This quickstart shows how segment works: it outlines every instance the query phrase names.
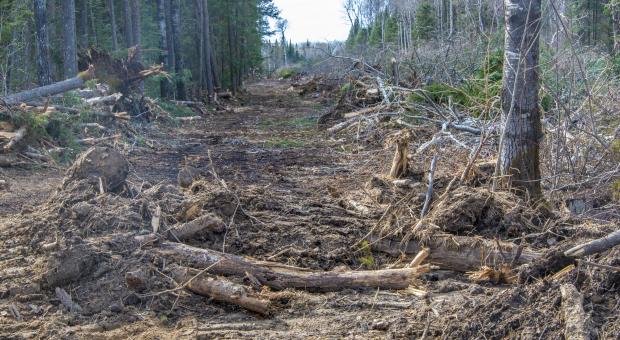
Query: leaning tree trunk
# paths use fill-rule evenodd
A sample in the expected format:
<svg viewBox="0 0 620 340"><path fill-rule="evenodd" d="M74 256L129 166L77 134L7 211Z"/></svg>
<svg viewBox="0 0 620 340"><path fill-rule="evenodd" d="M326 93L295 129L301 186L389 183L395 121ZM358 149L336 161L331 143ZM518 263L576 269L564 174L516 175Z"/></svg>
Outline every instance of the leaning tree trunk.
<svg viewBox="0 0 620 340"><path fill-rule="evenodd" d="M63 29L64 51L64 78L68 79L75 76L78 73L77 56L76 18L75 13L75 0L65 0L62 2L63 20Z"/></svg>
<svg viewBox="0 0 620 340"><path fill-rule="evenodd" d="M39 85L43 86L51 83L49 47L48 26L46 12L46 0L34 0L34 16L35 22L36 44L36 50L37 72Z"/></svg>
<svg viewBox="0 0 620 340"><path fill-rule="evenodd" d="M542 132L538 102L539 82L538 78L539 50L539 36L541 16L541 0L505 0L505 22L506 26L502 102L503 116L505 123L501 144L499 161L502 178L506 179L507 184L534 199L541 197L539 153L539 143L542 136Z"/></svg>

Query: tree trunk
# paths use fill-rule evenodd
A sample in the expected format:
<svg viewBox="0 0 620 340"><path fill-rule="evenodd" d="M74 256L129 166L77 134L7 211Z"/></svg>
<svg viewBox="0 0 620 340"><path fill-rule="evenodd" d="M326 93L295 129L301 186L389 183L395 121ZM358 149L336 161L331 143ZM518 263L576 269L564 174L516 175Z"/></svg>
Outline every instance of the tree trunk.
<svg viewBox="0 0 620 340"><path fill-rule="evenodd" d="M81 38L81 48L86 49L89 47L89 43L88 20L88 10L89 6L88 4L88 0L82 0L82 5L80 13L81 19L81 26L80 24L81 32L80 36Z"/></svg>
<svg viewBox="0 0 620 340"><path fill-rule="evenodd" d="M76 27L75 4L75 0L65 0L62 2L63 20L64 58L64 78L68 79L75 76L78 72L77 57L77 46Z"/></svg>
<svg viewBox="0 0 620 340"><path fill-rule="evenodd" d="M39 85L43 86L51 83L49 47L48 28L46 12L46 0L34 0L34 16L35 22L36 44L37 73L38 77Z"/></svg>
<svg viewBox="0 0 620 340"><path fill-rule="evenodd" d="M180 39L181 39L180 32L180 24L181 20L180 11L180 0L171 0L171 11L172 33L172 39L175 58L175 72L177 75L177 99L182 100L186 99L185 89L185 85L183 81L180 77L182 70L182 61Z"/></svg>
<svg viewBox="0 0 620 340"><path fill-rule="evenodd" d="M160 34L160 62L164 65L164 69L167 73L171 71L170 66L170 57L168 53L168 43L166 17L166 7L165 0L157 0L157 9L158 19ZM160 94L162 98L169 98L169 91L168 80L164 78L160 82Z"/></svg>
<svg viewBox="0 0 620 340"><path fill-rule="evenodd" d="M126 47L129 48L134 45L133 38L134 37L131 11L130 0L123 0L124 27L125 32L125 37Z"/></svg>
<svg viewBox="0 0 620 340"><path fill-rule="evenodd" d="M208 99L210 103L214 99L214 87L213 72L211 60L212 52L210 27L210 23L208 5L208 0L203 0L203 16L204 38L203 37L204 45L204 58L205 69L206 75L205 75L208 94Z"/></svg>
<svg viewBox="0 0 620 340"><path fill-rule="evenodd" d="M506 25L502 106L505 125L500 146L500 166L501 174L508 184L522 193L527 193L531 199L538 199L542 195L540 179L539 148L539 143L542 137L542 132L538 102L539 81L538 76L539 52L539 37L541 13L541 0L505 0L505 21Z"/></svg>
<svg viewBox="0 0 620 340"><path fill-rule="evenodd" d="M203 18L204 14L204 10L203 8L204 4L203 0L195 0L195 9L197 28L198 26L196 43L198 44L198 82L200 86L201 91L205 89L206 85L205 72L205 53L204 46L205 48L204 40L205 36L204 29L204 22Z"/></svg>
<svg viewBox="0 0 620 340"><path fill-rule="evenodd" d="M131 0L130 4L131 10L132 37L132 41L136 48L136 53L134 61L141 62L142 51L141 42L141 19L140 4L140 0Z"/></svg>
<svg viewBox="0 0 620 340"><path fill-rule="evenodd" d="M110 15L111 24L112 42L112 47L113 51L119 50L118 49L118 43L117 30L116 15L115 11L114 0L108 0L108 7Z"/></svg>
<svg viewBox="0 0 620 340"><path fill-rule="evenodd" d="M163 242L154 250L159 254L196 268L209 268L208 273L224 275L232 275L244 277L250 275L258 280L260 284L279 290L288 288L303 289L314 291L337 291L345 289L373 288L388 289L406 289L414 279L429 270L429 266L422 266L414 268L388 269L383 270L363 271L327 272L310 270L286 265L274 262L260 261L247 257L243 257L207 249L197 248L180 243L168 242Z"/></svg>
<svg viewBox="0 0 620 340"><path fill-rule="evenodd" d="M14 94L8 96L0 99L4 102L10 105L16 105L30 101L34 99L45 97L69 91L84 86L85 82L93 78L94 78L94 71L92 68L87 71L79 73L76 77L52 84Z"/></svg>

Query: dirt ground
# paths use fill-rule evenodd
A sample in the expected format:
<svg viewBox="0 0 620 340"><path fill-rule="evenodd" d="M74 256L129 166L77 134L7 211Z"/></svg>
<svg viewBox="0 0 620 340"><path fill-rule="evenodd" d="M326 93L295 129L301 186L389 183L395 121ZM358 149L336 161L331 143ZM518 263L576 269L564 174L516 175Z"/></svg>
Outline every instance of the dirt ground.
<svg viewBox="0 0 620 340"><path fill-rule="evenodd" d="M191 167L203 176L210 209L227 223L225 233L190 240L188 244L317 270L352 269L375 269L409 261L360 248L360 242L377 224L394 192L377 190L372 177L388 173L393 152L382 145L384 135L364 135L361 140L338 139L316 130L316 121L334 103L311 96L302 97L288 91L289 82L265 81L252 84L233 112L214 114L199 122L136 126L146 141L119 147L131 165L127 193L87 193L81 183L62 184L66 169L5 169L0 173L10 184L10 190L0 192L0 338L17 339L41 338L90 339L297 338L418 338L422 336L445 338L563 338L557 283L540 280L528 285L475 284L463 274L439 269L423 276L414 286L431 293L422 298L412 289L397 291L369 290L316 293L294 290L286 291L272 315L264 317L181 290L164 292L175 287L165 272L166 262L149 252L149 246L136 245L133 236L148 233L154 204L160 206L164 214L164 227L174 224L188 197L177 185L180 170ZM600 291L586 291L586 311L592 314L595 338L618 338L618 277L572 274L565 279L590 288L595 277ZM485 216L432 216L438 220L470 221L472 229L449 232L486 234L481 223L501 223L507 231L498 238L513 239L525 230L515 232L517 217L528 216L525 211L508 211L498 217L485 212ZM424 173L430 158L417 155L413 161L413 191L419 192L412 205L417 212L426 191ZM468 154L447 158L438 171L437 188L444 187ZM49 282L56 280L81 307L81 312L68 312L61 304ZM149 285L138 294L126 286L126 273L146 269ZM571 231L558 235L553 228L548 235L556 235L558 244L569 236L598 237L610 229L604 226L586 231ZM60 278L51 274L51 262L78 269ZM429 135L421 130L415 137L424 142ZM617 251L608 264L617 266ZM351 202L360 202L365 209L354 208Z"/></svg>

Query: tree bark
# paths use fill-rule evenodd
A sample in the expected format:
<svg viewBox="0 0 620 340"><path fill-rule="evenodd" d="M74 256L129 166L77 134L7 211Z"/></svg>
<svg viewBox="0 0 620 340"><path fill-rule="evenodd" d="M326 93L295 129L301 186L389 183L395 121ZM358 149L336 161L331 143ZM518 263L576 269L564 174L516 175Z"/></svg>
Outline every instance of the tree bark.
<svg viewBox="0 0 620 340"><path fill-rule="evenodd" d="M482 265L495 266L506 263L517 265L529 263L536 259L540 258L542 254L526 248L519 250L517 245L503 242L499 243L483 240L479 238L463 236L457 236L446 234L433 235L427 243L411 241L404 245L399 241L384 239L374 236L369 237L369 241L373 249L397 256L403 253L414 255L427 247L431 251L427 261L442 268L462 272L479 270ZM497 247L501 245L501 250Z"/></svg>
<svg viewBox="0 0 620 340"><path fill-rule="evenodd" d="M605 251L614 247L620 244L620 229L602 238L598 239L582 244L580 244L567 250L564 254L571 257L581 257L599 253Z"/></svg>
<svg viewBox="0 0 620 340"><path fill-rule="evenodd" d="M88 0L82 0L82 5L80 13L81 21L80 27L81 29L81 35L80 33L81 41L81 48L86 50L89 46L89 40L88 17L88 9L89 7Z"/></svg>
<svg viewBox="0 0 620 340"><path fill-rule="evenodd" d="M539 199L542 195L540 179L539 143L542 137L542 129L538 104L539 78L538 74L539 58L539 36L541 16L541 0L505 0L505 22L506 26L502 102L503 116L505 123L500 152L500 171L507 184L534 199Z"/></svg>
<svg viewBox="0 0 620 340"><path fill-rule="evenodd" d="M8 96L0 99L3 102L10 105L16 105L30 101L37 98L45 97L65 92L82 87L85 83L87 81L94 78L94 71L92 68L87 71L79 73L76 77L52 84L21 92L14 94Z"/></svg>
<svg viewBox="0 0 620 340"><path fill-rule="evenodd" d="M63 28L64 50L64 78L68 79L75 76L78 72L77 55L76 19L75 12L75 0L65 0L62 2L63 20Z"/></svg>
<svg viewBox="0 0 620 340"><path fill-rule="evenodd" d="M180 26L181 18L180 13L180 0L171 0L171 11L172 33L172 39L175 58L175 72L177 75L177 100L183 100L186 98L185 89L185 85L183 81L180 76L182 73L182 64L183 62L181 54L180 35Z"/></svg>
<svg viewBox="0 0 620 340"><path fill-rule="evenodd" d="M125 32L125 40L127 49L134 46L133 36L134 37L131 11L130 0L123 0L124 27Z"/></svg>
<svg viewBox="0 0 620 340"><path fill-rule="evenodd" d="M221 278L215 278L205 274L195 277L198 273L194 270L187 268L174 268L172 271L172 278L179 284L183 284L187 282L187 289L197 294L212 298L217 301L238 305L243 308L263 315L268 315L270 311L270 301L262 298L246 287Z"/></svg>
<svg viewBox="0 0 620 340"><path fill-rule="evenodd" d="M206 88L205 69L205 53L204 46L205 48L204 40L205 36L204 29L205 31L203 15L204 17L204 10L203 8L204 4L203 0L195 0L195 9L197 28L198 26L197 34L198 54L198 82L202 91Z"/></svg>
<svg viewBox="0 0 620 340"><path fill-rule="evenodd" d="M208 5L208 0L203 0L203 18L204 36L203 40L204 44L204 58L205 69L206 75L205 75L208 94L208 99L210 103L214 99L214 87L213 72L211 60L212 52L210 27L210 23Z"/></svg>
<svg viewBox="0 0 620 340"><path fill-rule="evenodd" d="M131 0L130 5L131 9L131 13L132 35L133 33L132 41L136 48L135 61L141 62L142 53L141 48L142 50L141 43L141 19L140 4L140 0Z"/></svg>
<svg viewBox="0 0 620 340"><path fill-rule="evenodd" d="M429 270L429 266L422 266L414 268L390 269L370 271L324 272L295 267L273 262L259 261L251 258L218 252L213 250L197 248L180 243L164 242L154 250L163 256L169 257L196 268L209 268L209 273L224 275L233 275L245 277L249 274L256 278L261 284L280 290L288 288L304 289L312 291L337 291L345 289L373 288L388 289L406 289L415 278Z"/></svg>
<svg viewBox="0 0 620 340"><path fill-rule="evenodd" d="M50 65L49 46L48 27L46 11L46 0L34 0L34 14L35 24L36 46L36 50L37 72L39 85L43 86L51 83Z"/></svg>
<svg viewBox="0 0 620 340"><path fill-rule="evenodd" d="M165 0L157 0L157 7L158 21L160 33L160 61L164 66L164 71L170 72L170 57L168 51L168 39L167 32L168 32L166 20L166 5ZM160 82L160 94L162 98L169 98L169 88L167 79L162 79Z"/></svg>
<svg viewBox="0 0 620 340"><path fill-rule="evenodd" d="M108 0L108 7L110 15L111 24L112 42L112 47L113 51L119 50L118 49L118 40L117 31L116 14L115 9L114 0Z"/></svg>

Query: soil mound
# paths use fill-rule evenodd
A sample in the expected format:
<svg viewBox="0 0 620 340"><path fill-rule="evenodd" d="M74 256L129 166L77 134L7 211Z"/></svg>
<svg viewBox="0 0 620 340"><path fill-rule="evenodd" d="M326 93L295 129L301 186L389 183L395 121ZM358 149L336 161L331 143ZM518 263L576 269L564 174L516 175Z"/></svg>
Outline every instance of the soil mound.
<svg viewBox="0 0 620 340"><path fill-rule="evenodd" d="M62 187L67 185L70 181L85 180L96 187L102 186L104 191L118 191L125 183L129 170L129 164L125 157L116 150L110 147L104 146L97 146L89 149L80 155L69 169L65 180Z"/></svg>

